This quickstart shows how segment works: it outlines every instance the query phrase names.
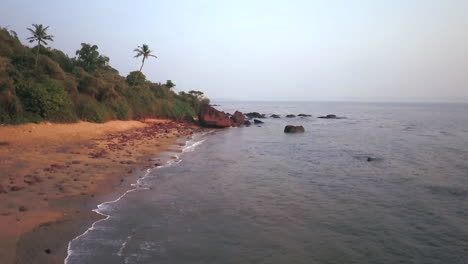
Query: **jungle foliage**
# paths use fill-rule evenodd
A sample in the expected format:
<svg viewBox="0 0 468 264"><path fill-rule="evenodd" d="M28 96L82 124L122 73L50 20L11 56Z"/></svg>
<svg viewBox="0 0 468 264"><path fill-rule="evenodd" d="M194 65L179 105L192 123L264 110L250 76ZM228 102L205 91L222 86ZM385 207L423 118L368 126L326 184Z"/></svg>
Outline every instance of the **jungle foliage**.
<svg viewBox="0 0 468 264"><path fill-rule="evenodd" d="M132 72L126 77L120 76L117 70L111 67L109 58L99 53L98 46L86 43L82 43L80 48L76 52L76 58L71 58L60 50L44 47L42 39L51 41L53 36L47 35L47 28L40 25L35 25L35 29L30 29L31 33L37 31L37 36L30 39L39 44L32 48L23 45L19 40L15 32L0 27L0 124L16 124L30 122L40 122L45 120L53 122L74 122L81 120L96 122L103 122L116 119L125 120L147 118L167 118L181 120L191 120L196 114L200 105L210 101L204 97L202 92L195 91L175 93L172 89L175 85L170 79L164 84L150 82L140 70Z"/></svg>

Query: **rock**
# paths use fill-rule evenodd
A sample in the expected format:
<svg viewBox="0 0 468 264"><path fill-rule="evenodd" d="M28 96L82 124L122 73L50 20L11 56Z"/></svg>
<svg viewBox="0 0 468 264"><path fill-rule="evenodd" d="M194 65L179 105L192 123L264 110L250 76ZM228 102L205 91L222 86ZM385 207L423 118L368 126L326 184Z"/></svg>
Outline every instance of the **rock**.
<svg viewBox="0 0 468 264"><path fill-rule="evenodd" d="M292 118L297 117L295 115L291 114L285 116L288 118Z"/></svg>
<svg viewBox="0 0 468 264"><path fill-rule="evenodd" d="M8 193L7 192L1 184L0 185L0 194L4 193Z"/></svg>
<svg viewBox="0 0 468 264"><path fill-rule="evenodd" d="M232 121L227 114L221 111L219 111L212 107L208 105L203 105L200 110L198 116L200 124L201 125L207 127L211 127L222 128L229 127L232 125Z"/></svg>
<svg viewBox="0 0 468 264"><path fill-rule="evenodd" d="M284 129L284 133L298 133L305 132L305 130L303 126L299 126L287 125Z"/></svg>
<svg viewBox="0 0 468 264"><path fill-rule="evenodd" d="M257 112L250 112L252 113L247 113L246 115L247 117L252 119L253 118L266 118L265 115L266 114L261 114Z"/></svg>
<svg viewBox="0 0 468 264"><path fill-rule="evenodd" d="M23 189L25 187L19 186L13 186L9 189L12 191L19 191Z"/></svg>
<svg viewBox="0 0 468 264"><path fill-rule="evenodd" d="M337 116L334 114L329 114L325 116L321 116L317 118L328 119L337 119Z"/></svg>
<svg viewBox="0 0 468 264"><path fill-rule="evenodd" d="M26 175L22 178L24 178L23 182L29 185L33 185L33 184L42 182L42 178L38 177L40 176L34 175Z"/></svg>
<svg viewBox="0 0 468 264"><path fill-rule="evenodd" d="M18 210L21 212L23 212L27 211L27 208L24 206L19 206Z"/></svg>
<svg viewBox="0 0 468 264"><path fill-rule="evenodd" d="M52 253L51 249L48 248L43 251L47 254L51 254Z"/></svg>
<svg viewBox="0 0 468 264"><path fill-rule="evenodd" d="M310 117L313 115L307 114L298 114L299 117Z"/></svg>
<svg viewBox="0 0 468 264"><path fill-rule="evenodd" d="M276 114L273 114L269 117L276 118L280 118L280 116Z"/></svg>
<svg viewBox="0 0 468 264"><path fill-rule="evenodd" d="M257 124L263 124L264 122L260 120L256 119L254 119L254 123Z"/></svg>
<svg viewBox="0 0 468 264"><path fill-rule="evenodd" d="M244 123L245 126L250 126L251 124L252 123L248 120L247 119Z"/></svg>
<svg viewBox="0 0 468 264"><path fill-rule="evenodd" d="M232 126L240 126L244 124L245 122L245 118L243 114L241 112L237 111L231 116Z"/></svg>

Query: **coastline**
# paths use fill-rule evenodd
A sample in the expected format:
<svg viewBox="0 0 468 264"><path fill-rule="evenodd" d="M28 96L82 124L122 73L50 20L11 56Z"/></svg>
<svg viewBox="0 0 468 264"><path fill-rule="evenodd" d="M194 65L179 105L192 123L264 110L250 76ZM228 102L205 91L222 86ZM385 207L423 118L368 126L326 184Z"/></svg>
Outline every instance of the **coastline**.
<svg viewBox="0 0 468 264"><path fill-rule="evenodd" d="M5 263L62 263L67 255L68 242L85 231L94 222L104 217L92 211L98 204L115 199L131 188L131 184L136 182L147 169L162 165L161 153L181 153L180 147L200 128L193 125L165 120L148 119L143 121L113 121L102 124L82 122L74 124L53 124L47 123L0 127L0 198L2 202L0 209L0 256ZM165 158L174 159L176 154Z"/></svg>

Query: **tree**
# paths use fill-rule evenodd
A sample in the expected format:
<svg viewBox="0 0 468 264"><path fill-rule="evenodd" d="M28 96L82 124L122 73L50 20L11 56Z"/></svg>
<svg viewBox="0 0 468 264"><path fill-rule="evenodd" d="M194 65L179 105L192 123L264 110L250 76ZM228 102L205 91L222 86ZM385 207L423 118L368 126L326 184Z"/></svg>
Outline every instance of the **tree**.
<svg viewBox="0 0 468 264"><path fill-rule="evenodd" d="M143 44L142 46L138 46L137 49L134 50L137 54L133 57L137 58L141 56L142 58L142 64L139 71L141 72L145 62L145 60L151 57L157 58L158 57L150 53L152 53L152 52L147 44Z"/></svg>
<svg viewBox="0 0 468 264"><path fill-rule="evenodd" d="M42 44L47 45L49 44L45 41L53 41L54 36L50 35L48 35L46 31L49 27L50 26L45 27L41 24L32 24L32 25L35 29L27 28L30 32L33 35L27 39L30 43L35 42L37 42L37 46L35 67L37 66L39 53L40 48Z"/></svg>
<svg viewBox="0 0 468 264"><path fill-rule="evenodd" d="M87 71L93 71L97 69L98 68L105 68L108 66L109 58L105 56L100 55L98 51L98 47L97 45L93 45L86 43L81 43L81 49L76 51L78 65L82 67Z"/></svg>
<svg viewBox="0 0 468 264"><path fill-rule="evenodd" d="M169 88L170 89L176 86L172 81L173 80L167 80L165 86Z"/></svg>

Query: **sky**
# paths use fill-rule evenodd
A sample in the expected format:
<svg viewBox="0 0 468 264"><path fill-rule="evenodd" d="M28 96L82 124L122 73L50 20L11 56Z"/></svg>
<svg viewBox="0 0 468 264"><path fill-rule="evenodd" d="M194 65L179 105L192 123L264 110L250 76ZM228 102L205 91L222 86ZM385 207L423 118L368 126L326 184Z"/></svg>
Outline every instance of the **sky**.
<svg viewBox="0 0 468 264"><path fill-rule="evenodd" d="M29 0L2 0L0 12L0 25L16 31L24 44L28 35L26 28L35 23L50 26L49 33L56 37L50 46L64 51L72 57L83 42L99 45L100 53L110 57L110 64L123 75L138 69L141 62L133 57L135 47L147 43L159 58L147 60L143 69L148 79L157 82L174 81L176 91L201 90L211 99L240 100L310 101L332 100L355 101L468 101L468 0L233 0L151 0L145 1L101 0L97 1Z"/></svg>

